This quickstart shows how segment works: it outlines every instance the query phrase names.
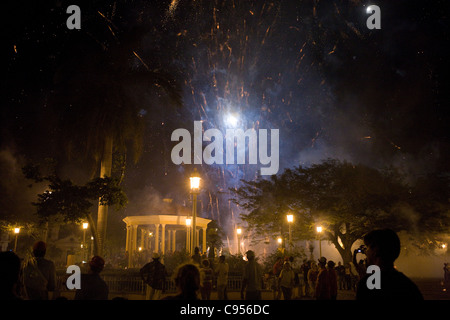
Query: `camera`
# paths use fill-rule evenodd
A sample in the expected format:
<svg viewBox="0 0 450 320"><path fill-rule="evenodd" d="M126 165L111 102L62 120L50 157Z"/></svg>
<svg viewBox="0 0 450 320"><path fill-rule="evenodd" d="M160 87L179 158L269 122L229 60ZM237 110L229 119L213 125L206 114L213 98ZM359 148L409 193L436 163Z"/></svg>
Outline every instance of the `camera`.
<svg viewBox="0 0 450 320"><path fill-rule="evenodd" d="M364 254L366 253L366 249L368 249L363 245L361 245L357 250L356 252L358 253L362 253Z"/></svg>

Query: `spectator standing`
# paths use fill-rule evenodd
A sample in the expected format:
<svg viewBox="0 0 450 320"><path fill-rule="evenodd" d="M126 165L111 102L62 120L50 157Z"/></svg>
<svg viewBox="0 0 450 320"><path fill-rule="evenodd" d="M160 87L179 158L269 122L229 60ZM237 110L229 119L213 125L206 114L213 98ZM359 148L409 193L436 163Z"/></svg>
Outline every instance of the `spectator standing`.
<svg viewBox="0 0 450 320"><path fill-rule="evenodd" d="M350 267L351 285L351 289L354 291L356 291L356 286L360 279L360 273L359 273L356 265L352 262L350 262Z"/></svg>
<svg viewBox="0 0 450 320"><path fill-rule="evenodd" d="M302 294L304 295L302 296L308 296L309 294L308 274L308 273L310 269L310 262L306 259L304 259L301 268L303 276L304 289Z"/></svg>
<svg viewBox="0 0 450 320"><path fill-rule="evenodd" d="M215 268L215 271L217 279L217 285L218 299L221 300L228 300L227 291L228 279L229 267L228 263L225 262L225 257L226 256L222 255L219 258L219 262Z"/></svg>
<svg viewBox="0 0 450 320"><path fill-rule="evenodd" d="M193 263L197 264L199 268L201 265L202 257L201 257L199 248L197 247L195 247L194 251L194 255L192 255L192 259Z"/></svg>
<svg viewBox="0 0 450 320"><path fill-rule="evenodd" d="M315 295L315 290L318 273L318 268L314 261L311 261L310 268L308 272L307 278L308 278L309 293L309 297L314 297Z"/></svg>
<svg viewBox="0 0 450 320"><path fill-rule="evenodd" d="M334 261L330 260L327 264L327 268L329 280L330 294L330 299L333 300L337 300L338 286L337 274L335 269L335 265Z"/></svg>
<svg viewBox="0 0 450 320"><path fill-rule="evenodd" d="M284 300L291 300L294 283L295 274L291 267L290 262L286 261L283 266L283 268L280 273L279 278L280 287L283 293Z"/></svg>
<svg viewBox="0 0 450 320"><path fill-rule="evenodd" d="M278 257L273 267L273 273L277 282L274 288L274 298L275 300L279 300L281 297L281 290L279 282L279 276L283 267L283 259L282 257Z"/></svg>
<svg viewBox="0 0 450 320"><path fill-rule="evenodd" d="M146 300L156 300L160 299L165 283L166 276L168 275L165 266L160 261L160 257L159 253L154 252L152 256L152 261L143 266L140 270L140 275L143 280L147 285L146 296Z"/></svg>
<svg viewBox="0 0 450 320"><path fill-rule="evenodd" d="M261 296L262 284L261 286L262 278L262 270L258 262L256 261L254 252L250 249L246 254L248 260L244 268L243 273L243 277L241 291L241 299L244 299L244 293L245 291L245 300L261 300Z"/></svg>
<svg viewBox="0 0 450 320"><path fill-rule="evenodd" d="M81 274L81 288L76 290L75 296L74 300L108 300L109 289L105 281L100 277L100 273L103 271L105 263L104 259L99 256L94 256L89 262L89 270L88 274Z"/></svg>
<svg viewBox="0 0 450 320"><path fill-rule="evenodd" d="M327 268L326 267L327 261L325 257L321 257L318 264L319 266L319 272L317 278L315 290L315 298L318 300L329 300L331 299L330 292L330 280Z"/></svg>
<svg viewBox="0 0 450 320"><path fill-rule="evenodd" d="M37 241L33 246L32 257L24 263L23 272L23 281L26 293L29 300L49 300L49 292L54 292L56 287L56 270L53 261L44 258L46 253L47 246L45 242L41 241Z"/></svg>
<svg viewBox="0 0 450 320"><path fill-rule="evenodd" d="M10 251L0 252L0 300L23 300L16 294L19 281L19 277L21 265L20 259L15 253Z"/></svg>
<svg viewBox="0 0 450 320"><path fill-rule="evenodd" d="M380 270L381 288L377 289L372 289L368 288L367 281L371 274L365 275L358 284L356 295L356 300L403 300L412 301L423 300L423 297L417 286L406 276L394 268L394 262L398 257L400 253L400 239L394 231L389 229L382 229L380 230L374 230L368 233L364 238L364 242L367 248L366 250L367 262L368 265L374 265L378 266Z"/></svg>
<svg viewBox="0 0 450 320"><path fill-rule="evenodd" d="M202 260L202 266L200 270L201 278L201 294L202 300L210 300L211 293L212 289L213 275L213 271L207 259Z"/></svg>
<svg viewBox="0 0 450 320"><path fill-rule="evenodd" d="M338 286L339 290L344 290L345 286L345 267L342 265L340 261L339 261L337 266L335 268L336 273L337 277Z"/></svg>
<svg viewBox="0 0 450 320"><path fill-rule="evenodd" d="M200 288L200 273L199 269L196 264L188 263L189 264L180 265L177 270L174 274L174 281L176 286L178 290L178 294L173 296L167 296L161 300L198 300L197 293Z"/></svg>
<svg viewBox="0 0 450 320"><path fill-rule="evenodd" d="M450 267L449 263L444 263L444 268L443 266L444 274L444 283L448 284L450 281Z"/></svg>

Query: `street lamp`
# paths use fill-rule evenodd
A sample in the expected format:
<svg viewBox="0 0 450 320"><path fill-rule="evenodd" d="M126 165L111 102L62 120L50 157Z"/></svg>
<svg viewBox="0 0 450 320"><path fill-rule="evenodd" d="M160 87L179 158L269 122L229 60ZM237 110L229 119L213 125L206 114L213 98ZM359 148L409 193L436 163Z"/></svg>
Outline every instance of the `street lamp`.
<svg viewBox="0 0 450 320"><path fill-rule="evenodd" d="M15 237L15 241L14 252L16 252L17 248L18 235L20 232L20 227L19 229L18 227L14 229L14 232L16 236Z"/></svg>
<svg viewBox="0 0 450 320"><path fill-rule="evenodd" d="M82 246L84 255L83 253L83 257L85 261L86 259L86 252L87 254L86 248L87 250L86 245L85 237L86 235L86 231L89 225L87 222L85 222L82 224L83 232L83 244Z"/></svg>
<svg viewBox="0 0 450 320"><path fill-rule="evenodd" d="M238 239L238 254L240 254L240 245L241 247L240 238L241 233L242 235L242 230L239 226L236 230L237 235Z"/></svg>
<svg viewBox="0 0 450 320"><path fill-rule="evenodd" d="M91 245L90 256L93 256L93 249L94 245L93 244L94 237L92 235L90 239L91 239Z"/></svg>
<svg viewBox="0 0 450 320"><path fill-rule="evenodd" d="M321 242L321 234L323 230L324 229L320 226L319 225L316 229L319 235L319 255L320 257L318 258L322 257Z"/></svg>
<svg viewBox="0 0 450 320"><path fill-rule="evenodd" d="M190 245L190 228L192 221L192 219L188 217L188 218L185 219L186 227L186 251L190 253L191 253L190 250L191 246Z"/></svg>
<svg viewBox="0 0 450 320"><path fill-rule="evenodd" d="M193 229L192 235L191 252L194 252L195 247L197 242L196 241L196 227L197 205L197 196L199 192L200 182L200 178L196 168L194 168L194 171L190 178L190 184L191 192L193 196L193 221L192 226L193 224L192 231Z"/></svg>
<svg viewBox="0 0 450 320"><path fill-rule="evenodd" d="M277 239L278 244L281 245L282 243L282 239L283 238L279 237Z"/></svg>
<svg viewBox="0 0 450 320"><path fill-rule="evenodd" d="M294 216L292 214L288 214L287 217L287 219L289 227L289 247L292 252L292 243L291 230L291 226L293 222Z"/></svg>

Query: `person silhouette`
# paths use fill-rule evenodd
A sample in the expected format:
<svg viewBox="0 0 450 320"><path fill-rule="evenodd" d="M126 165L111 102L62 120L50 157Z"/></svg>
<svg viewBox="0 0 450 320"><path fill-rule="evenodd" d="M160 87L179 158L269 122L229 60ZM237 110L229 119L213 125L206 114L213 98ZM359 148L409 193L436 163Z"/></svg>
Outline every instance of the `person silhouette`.
<svg viewBox="0 0 450 320"><path fill-rule="evenodd" d="M241 290L241 299L244 299L244 293L245 291L245 300L261 300L261 293L262 285L261 287L262 277L262 270L259 264L256 260L254 251L250 250L246 252L247 260L248 260L243 270L243 276Z"/></svg>
<svg viewBox="0 0 450 320"><path fill-rule="evenodd" d="M166 276L168 275L165 265L161 263L159 253L154 252L152 257L152 261L146 264L140 269L140 273L141 277L147 286L146 295L146 300L159 300L161 296L162 292L164 288Z"/></svg>
<svg viewBox="0 0 450 320"><path fill-rule="evenodd" d="M200 273L199 269L196 265L191 263L180 265L174 274L174 281L176 286L178 290L178 294L173 296L167 296L160 300L198 300L197 293L200 288Z"/></svg>
<svg viewBox="0 0 450 320"><path fill-rule="evenodd" d="M423 296L414 282L394 267L394 262L398 257L400 253L400 240L397 234L392 229L379 229L370 232L364 236L364 243L366 246L367 266L374 265L380 267L381 281L381 289L369 289L367 285L367 280L373 274L367 274L361 278L357 286L356 295L356 300L423 300Z"/></svg>
<svg viewBox="0 0 450 320"><path fill-rule="evenodd" d="M195 246L194 253L191 258L193 262L197 264L199 268L201 265L202 257L201 257L199 248Z"/></svg>
<svg viewBox="0 0 450 320"><path fill-rule="evenodd" d="M75 300L108 300L109 288L105 281L100 277L100 273L104 268L105 263L104 259L99 256L93 256L89 262L89 274L81 274L81 289L77 289L75 295Z"/></svg>
<svg viewBox="0 0 450 320"><path fill-rule="evenodd" d="M215 272L217 276L217 286L218 300L228 300L227 291L228 277L229 267L228 263L225 262L225 257L226 256L222 255L219 258L219 262L215 268Z"/></svg>
<svg viewBox="0 0 450 320"><path fill-rule="evenodd" d="M36 241L33 246L33 257L25 264L23 274L26 293L29 300L49 300L49 292L54 292L56 288L56 269L53 261L44 258L46 253L47 246L44 241Z"/></svg>
<svg viewBox="0 0 450 320"><path fill-rule="evenodd" d="M14 252L10 251L0 252L0 300L22 300L16 293L16 288L18 284L21 265L20 259Z"/></svg>

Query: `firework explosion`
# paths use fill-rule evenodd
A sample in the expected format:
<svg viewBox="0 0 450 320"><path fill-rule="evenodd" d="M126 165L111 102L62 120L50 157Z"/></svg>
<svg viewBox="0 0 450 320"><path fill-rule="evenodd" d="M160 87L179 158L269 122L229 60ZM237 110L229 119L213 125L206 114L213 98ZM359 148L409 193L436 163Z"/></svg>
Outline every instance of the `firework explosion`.
<svg viewBox="0 0 450 320"><path fill-rule="evenodd" d="M72 32L66 28L66 3L39 5L30 3L28 10L11 10L12 32L5 38L10 48L7 72L3 82L10 93L5 97L10 108L2 110L2 130L25 141L24 150L36 157L47 157L48 148L57 155L61 131L52 128L64 116L78 126L83 122L99 130L92 116L114 110L104 122L117 121L113 113L124 115L120 120L137 118L148 127L142 135L144 159L132 170L127 171L126 185L144 175L151 176L153 186L166 184L173 195L177 180L187 179L190 166L174 166L170 160L170 133L176 128L192 129L193 121L202 121L203 130L215 128L223 132L229 127L280 130L280 169L315 162L330 157L365 163L377 167L391 162L402 168L413 167L415 155L429 168L446 157L439 157L440 145L429 136L420 135L444 124L445 116L429 114L426 102L436 98L440 91L436 66L429 62L432 53L440 52L428 38L435 30L423 27L435 21L440 27L439 15L418 3L388 1L380 3L383 13L383 32L367 30L366 1L245 1L173 0L169 1L115 1L82 5L82 30ZM230 200L230 188L239 188L241 179L252 180L259 178L259 165L215 165L201 166L205 189L200 206L202 214L217 221L224 228L234 228L239 222L240 211ZM145 72L158 76L157 84L173 84L163 77L161 71L172 74L181 85L183 107L173 112L168 103L160 103L138 79ZM63 96L79 96L72 83L88 83L86 96L95 102L79 108L68 97L63 104L55 104L53 98L63 78L68 78ZM429 118L429 130L418 130L410 123ZM424 36L411 41L410 30L424 30ZM76 127L76 134L93 132ZM125 133L121 140L134 139ZM60 70L69 65L69 71Z"/></svg>
<svg viewBox="0 0 450 320"><path fill-rule="evenodd" d="M347 27L349 23L342 17L339 9L334 2L333 14L318 18L317 3L313 2L255 1L172 1L163 27L177 35L174 50L185 72L185 86L184 103L191 109L193 119L203 121L203 129L214 128L225 129L230 125L245 129L252 128L282 128L281 145L281 168L297 164L302 160L297 156L303 148L312 148L321 135L327 119L328 111L333 107L333 95L323 75L323 64L351 37L363 37L356 27ZM208 183L208 205L204 210L210 213L211 217L219 221L225 220L221 213L219 202L227 202L222 211L234 227L238 222L239 210L228 200L229 188L238 188L241 179L250 180L258 178L258 167L248 165L215 165L210 168L203 168ZM334 20L329 28L323 28L324 20ZM345 31L337 38L336 23ZM298 136L297 145L293 145L291 139L282 138Z"/></svg>

